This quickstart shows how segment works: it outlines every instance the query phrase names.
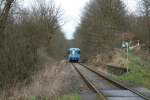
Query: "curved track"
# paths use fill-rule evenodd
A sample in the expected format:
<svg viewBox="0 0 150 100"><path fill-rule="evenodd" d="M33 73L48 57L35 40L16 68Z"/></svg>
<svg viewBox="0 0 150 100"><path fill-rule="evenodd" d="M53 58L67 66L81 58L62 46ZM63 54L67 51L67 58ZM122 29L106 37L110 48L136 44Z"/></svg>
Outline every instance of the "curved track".
<svg viewBox="0 0 150 100"><path fill-rule="evenodd" d="M88 85L90 89L94 91L94 92L98 94L100 100L150 100L150 99L146 97L142 94L123 85L107 77L102 73L97 72L93 70L87 66L84 65L79 63L72 63L72 65L79 74L83 79L87 85Z"/></svg>

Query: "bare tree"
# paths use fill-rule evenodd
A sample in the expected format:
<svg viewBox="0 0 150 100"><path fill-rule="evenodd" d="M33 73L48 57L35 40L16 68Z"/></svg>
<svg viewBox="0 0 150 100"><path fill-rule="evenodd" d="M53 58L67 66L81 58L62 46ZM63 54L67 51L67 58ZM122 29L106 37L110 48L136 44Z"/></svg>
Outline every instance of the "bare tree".
<svg viewBox="0 0 150 100"><path fill-rule="evenodd" d="M141 6L142 6L140 10L143 15L144 16L148 16L146 17L150 16L150 1L148 0L141 0Z"/></svg>
<svg viewBox="0 0 150 100"><path fill-rule="evenodd" d="M141 5L142 5L141 9L140 9L144 18L144 22L145 24L146 30L143 31L145 32L146 31L148 35L148 42L149 40L148 44L149 54L150 52L150 0L141 0Z"/></svg>
<svg viewBox="0 0 150 100"><path fill-rule="evenodd" d="M0 32L0 44L2 44L0 48L0 80L2 80L0 83L0 88L4 88L6 87L8 88L15 84L24 80L29 78L32 74L37 72L41 67L42 63L37 51L42 48L51 48L48 50L52 51L52 50L56 53L53 56L61 54L61 52L59 52L59 54L54 50L57 49L58 45L60 46L63 41L65 41L65 40L61 31L59 28L60 27L58 21L62 14L61 15L60 9L58 9L52 4L54 3L44 4L40 4L38 3L33 6L32 9L26 9L16 5L16 8L13 4L13 7L10 13L9 12L10 9L5 10L7 9L5 8L11 8L13 1L11 0L9 7L4 7L4 9L0 17L1 19L0 25L2 31ZM2 37L2 32L3 30L3 33L4 37ZM58 38L59 39L61 43L58 42ZM6 25L6 21L7 19L7 23ZM5 27L5 32L4 30Z"/></svg>
<svg viewBox="0 0 150 100"><path fill-rule="evenodd" d="M1 14L0 17L0 33L2 34L4 29L6 25L5 26L9 13L9 12L11 8L11 6L14 1L15 0L6 0L6 4L5 4ZM4 2L4 0L0 1L3 2Z"/></svg>
<svg viewBox="0 0 150 100"><path fill-rule="evenodd" d="M125 7L122 1L120 0L93 0L86 6L84 14L82 17L80 25L77 29L75 36L81 49L87 51L83 53L85 53L85 56L89 56L100 53L103 53L107 51L112 51L109 49L112 49L114 45L115 41L115 36L120 33L124 32L126 28L126 12ZM94 51L96 52L93 52Z"/></svg>

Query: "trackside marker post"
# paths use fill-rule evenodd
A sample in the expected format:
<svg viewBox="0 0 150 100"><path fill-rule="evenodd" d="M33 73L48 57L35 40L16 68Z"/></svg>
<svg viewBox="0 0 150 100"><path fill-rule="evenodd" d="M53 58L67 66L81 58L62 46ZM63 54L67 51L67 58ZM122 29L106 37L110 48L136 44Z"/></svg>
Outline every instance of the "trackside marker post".
<svg viewBox="0 0 150 100"><path fill-rule="evenodd" d="M126 63L127 74L129 72L129 68L127 64L128 64L129 58L129 46L130 48L129 44L131 43L123 41L122 44L122 48L125 48L126 56L126 61L124 62L124 66Z"/></svg>

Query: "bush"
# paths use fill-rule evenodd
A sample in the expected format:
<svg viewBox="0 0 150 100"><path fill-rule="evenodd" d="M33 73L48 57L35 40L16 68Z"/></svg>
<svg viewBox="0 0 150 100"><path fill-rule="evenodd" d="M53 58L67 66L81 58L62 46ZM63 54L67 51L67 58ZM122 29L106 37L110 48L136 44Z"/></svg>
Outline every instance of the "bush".
<svg viewBox="0 0 150 100"><path fill-rule="evenodd" d="M1 38L0 57L0 88L3 89L7 87L8 88L9 88L15 85L19 82L21 81L21 82L27 79L39 69L40 67L37 62L39 62L38 59L37 50L40 48L44 47L48 47L53 36L57 31L59 27L58 20L60 16L60 9L56 9L52 2L48 5L46 5L42 2L38 3L38 6L35 7L34 6L32 10L28 10L20 8L21 10L18 11L16 15L12 12L18 8L13 8L11 14L8 19L3 38Z"/></svg>

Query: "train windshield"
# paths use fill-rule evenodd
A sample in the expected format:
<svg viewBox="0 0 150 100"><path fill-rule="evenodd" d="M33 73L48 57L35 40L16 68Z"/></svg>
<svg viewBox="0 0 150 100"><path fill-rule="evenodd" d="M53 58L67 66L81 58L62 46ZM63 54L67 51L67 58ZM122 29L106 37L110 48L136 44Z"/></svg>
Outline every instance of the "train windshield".
<svg viewBox="0 0 150 100"><path fill-rule="evenodd" d="M80 54L80 50L78 49L69 49L68 52L68 54Z"/></svg>
<svg viewBox="0 0 150 100"><path fill-rule="evenodd" d="M72 54L76 54L75 49L74 51L73 49Z"/></svg>

